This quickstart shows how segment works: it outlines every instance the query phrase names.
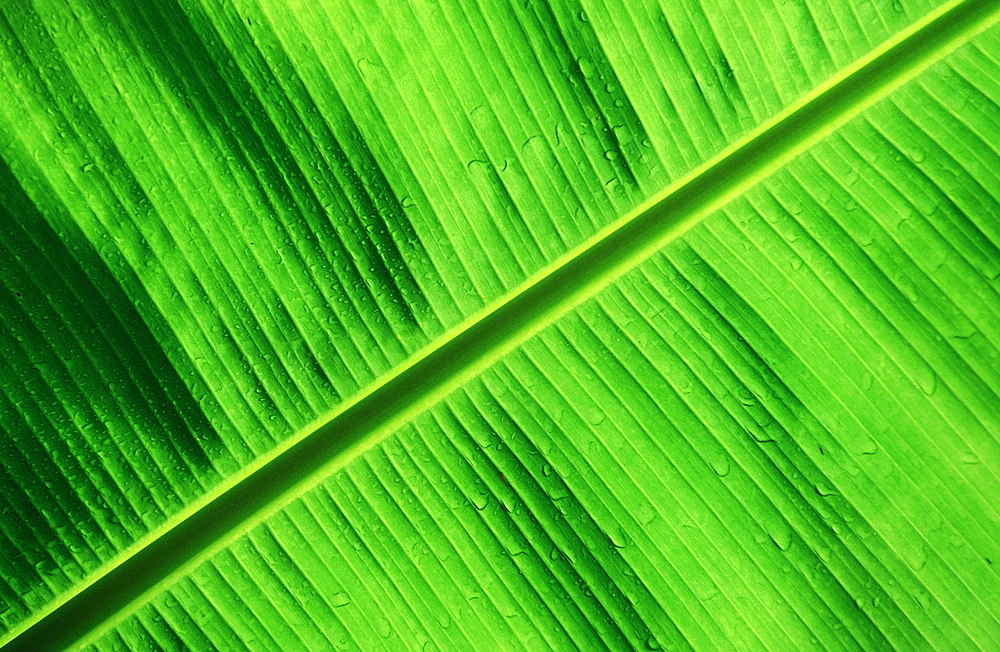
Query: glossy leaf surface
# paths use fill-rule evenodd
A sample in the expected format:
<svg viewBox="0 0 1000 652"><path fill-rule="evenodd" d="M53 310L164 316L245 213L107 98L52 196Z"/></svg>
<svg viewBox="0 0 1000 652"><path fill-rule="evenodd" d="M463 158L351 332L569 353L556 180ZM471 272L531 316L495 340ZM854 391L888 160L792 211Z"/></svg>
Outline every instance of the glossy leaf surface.
<svg viewBox="0 0 1000 652"><path fill-rule="evenodd" d="M360 2L11 0L0 7L0 280L0 429L0 621L8 634L99 649L998 649L1000 436L1000 44L995 3L873 2L408 3L386 8ZM186 531L201 513L206 535L189 546L152 548L165 569L144 560L135 543ZM330 418L314 468L274 457ZM85 589L112 566L139 580L90 600ZM969 23L939 47L930 19L943 9ZM83 626L71 634L57 626L51 606L61 598ZM206 495L233 496L234 507L197 510ZM288 496L254 468L298 483ZM601 268L613 249L628 273ZM689 187L702 213L674 201ZM667 190L664 215L643 203ZM226 539L225 513L244 529ZM684 210L686 233L667 232ZM639 256L645 234L658 253Z"/></svg>

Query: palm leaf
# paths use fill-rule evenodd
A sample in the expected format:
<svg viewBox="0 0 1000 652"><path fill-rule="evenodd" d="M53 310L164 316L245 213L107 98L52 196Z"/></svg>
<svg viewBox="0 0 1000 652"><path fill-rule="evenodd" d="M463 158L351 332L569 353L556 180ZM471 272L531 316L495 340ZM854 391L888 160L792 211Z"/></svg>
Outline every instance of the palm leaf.
<svg viewBox="0 0 1000 652"><path fill-rule="evenodd" d="M3 302L0 619L9 649L565 648L988 649L1000 648L998 549L1000 204L997 4L984 0L855 5L845 2L421 3L387 7L343 2L13 0L0 7L0 166Z"/></svg>

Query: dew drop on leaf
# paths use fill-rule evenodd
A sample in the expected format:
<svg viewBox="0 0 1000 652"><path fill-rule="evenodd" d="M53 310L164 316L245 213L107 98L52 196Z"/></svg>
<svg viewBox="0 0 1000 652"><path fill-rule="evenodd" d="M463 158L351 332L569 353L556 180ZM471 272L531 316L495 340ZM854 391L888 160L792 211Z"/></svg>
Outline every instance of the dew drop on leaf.
<svg viewBox="0 0 1000 652"><path fill-rule="evenodd" d="M981 460L975 452L970 450L965 450L967 451L963 452L960 459L962 464L967 465L976 465L981 464Z"/></svg>
<svg viewBox="0 0 1000 652"><path fill-rule="evenodd" d="M927 363L921 362L915 372L917 383L923 393L928 396L935 394L937 387L937 375Z"/></svg>
<svg viewBox="0 0 1000 652"><path fill-rule="evenodd" d="M717 476L721 477L725 477L729 475L731 468L729 458L724 456L720 456L711 460L710 465Z"/></svg>
<svg viewBox="0 0 1000 652"><path fill-rule="evenodd" d="M778 517L773 520L768 526L768 534L771 540L778 549L782 551L788 551L792 543L792 531L790 526L782 518Z"/></svg>
<svg viewBox="0 0 1000 652"><path fill-rule="evenodd" d="M928 559L928 555L927 550L923 543L917 542L905 544L902 549L902 555L907 564L914 571L919 571L923 569Z"/></svg>
<svg viewBox="0 0 1000 652"><path fill-rule="evenodd" d="M618 549L624 549L634 542L631 537L622 527L619 526L614 528L610 537L609 537L613 546Z"/></svg>

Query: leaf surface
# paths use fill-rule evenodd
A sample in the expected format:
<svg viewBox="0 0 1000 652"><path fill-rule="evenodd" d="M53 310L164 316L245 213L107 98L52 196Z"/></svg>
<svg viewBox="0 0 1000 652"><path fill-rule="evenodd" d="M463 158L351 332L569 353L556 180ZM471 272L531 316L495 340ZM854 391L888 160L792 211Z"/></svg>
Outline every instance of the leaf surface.
<svg viewBox="0 0 1000 652"><path fill-rule="evenodd" d="M1000 648L997 603L998 310L997 42L995 2L949 4L969 24L937 43L933 4L692 3L604 5L415 4L388 11L361 3L167 1L154 6L67 1L4 4L2 46L3 364L3 621L23 649L85 642L99 649L454 648Z"/></svg>

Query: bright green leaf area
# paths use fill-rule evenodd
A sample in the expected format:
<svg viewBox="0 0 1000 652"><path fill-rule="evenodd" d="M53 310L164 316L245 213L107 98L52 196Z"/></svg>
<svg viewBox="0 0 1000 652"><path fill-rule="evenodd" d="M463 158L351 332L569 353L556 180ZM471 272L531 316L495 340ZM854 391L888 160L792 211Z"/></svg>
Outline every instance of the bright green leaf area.
<svg viewBox="0 0 1000 652"><path fill-rule="evenodd" d="M129 568L127 548L338 406L381 385L390 372L581 244L943 5L935 0L656 0L579 2L267 0L2 0L0 18L0 632L46 631L51 604L82 589L109 560ZM993 26L933 59L930 65L716 212L439 401L427 401L406 424L239 538L143 596L125 591L114 615L73 642L92 650L546 650L550 649L999 650L1000 635L1000 28ZM1000 13L995 1L973 0L984 15Z"/></svg>

